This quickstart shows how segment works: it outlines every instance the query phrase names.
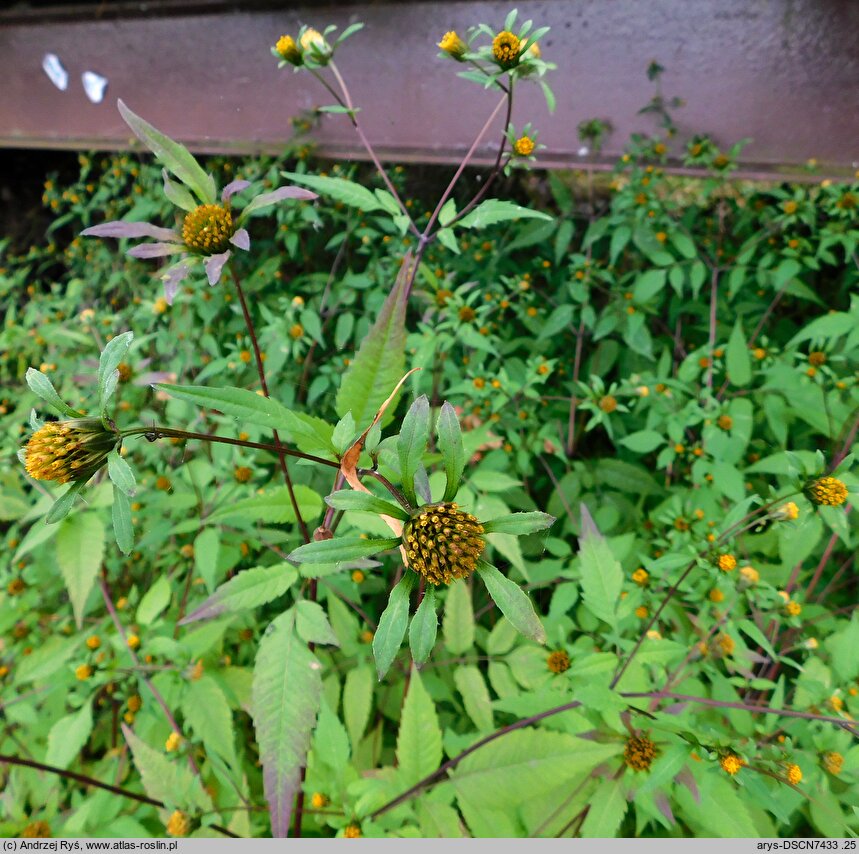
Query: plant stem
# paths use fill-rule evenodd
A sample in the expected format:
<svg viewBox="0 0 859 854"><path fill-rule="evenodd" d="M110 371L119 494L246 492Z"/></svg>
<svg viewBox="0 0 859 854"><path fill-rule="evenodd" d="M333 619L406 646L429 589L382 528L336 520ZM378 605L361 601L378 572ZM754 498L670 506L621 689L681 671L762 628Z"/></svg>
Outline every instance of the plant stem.
<svg viewBox="0 0 859 854"><path fill-rule="evenodd" d="M99 579L100 588L104 602L113 623L135 665L143 681L162 710L172 730L178 737L182 738L182 733L174 716L159 691L145 675L139 659L134 649L127 644L127 636L114 604L108 583L106 569L102 566L102 573ZM188 761L194 773L199 777L200 770L195 761L193 756L189 751Z"/></svg>
<svg viewBox="0 0 859 854"><path fill-rule="evenodd" d="M230 271L239 299L245 322L251 341L255 358L257 370L263 393L266 398L270 398L261 354L255 329L239 279L231 265ZM302 535L306 543L310 543L310 533L300 511L285 456L278 455L279 462L287 488L291 504ZM278 431L273 429L273 435L276 447L280 448L281 444Z"/></svg>
<svg viewBox="0 0 859 854"><path fill-rule="evenodd" d="M0 764L4 763L29 768L54 774L60 777L72 780L83 785L99 788L132 800L160 808L167 807L163 802L135 792L112 785L91 777L36 761L8 755L0 755ZM238 838L237 834L220 825L212 824L211 828L228 837Z"/></svg>

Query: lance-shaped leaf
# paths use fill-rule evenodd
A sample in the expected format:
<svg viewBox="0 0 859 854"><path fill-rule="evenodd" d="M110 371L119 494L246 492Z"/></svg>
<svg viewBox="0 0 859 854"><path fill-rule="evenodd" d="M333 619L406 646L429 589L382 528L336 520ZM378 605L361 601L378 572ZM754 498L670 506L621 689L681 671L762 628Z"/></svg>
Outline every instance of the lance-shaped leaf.
<svg viewBox="0 0 859 854"><path fill-rule="evenodd" d="M506 200L490 199L483 202L458 222L457 226L463 228L480 228L506 221L527 218L532 218L550 221L552 217L547 213L526 208Z"/></svg>
<svg viewBox="0 0 859 854"><path fill-rule="evenodd" d="M184 146L174 141L137 115L119 99L118 108L123 118L135 134L153 153L170 172L196 194L202 203L213 205L216 201L216 190L213 178L205 172L196 160Z"/></svg>
<svg viewBox="0 0 859 854"><path fill-rule="evenodd" d="M438 626L438 620L436 610L437 605L434 587L428 585L424 596L413 617L409 629L409 643L413 660L418 664L422 664L428 660L436 641Z"/></svg>
<svg viewBox="0 0 859 854"><path fill-rule="evenodd" d="M88 512L79 514L63 522L56 536L56 558L68 591L77 626L81 628L86 600L93 586L104 555L105 537L104 528L99 518L95 513Z"/></svg>
<svg viewBox="0 0 859 854"><path fill-rule="evenodd" d="M419 672L413 668L410 676L407 693L404 700L397 739L396 752L399 782L402 787L409 787L436 770L442 761L442 733L434 703L423 684Z"/></svg>
<svg viewBox="0 0 859 854"><path fill-rule="evenodd" d="M341 202L346 205L367 212L384 209L384 205L379 200L372 191L360 184L346 179L321 176L315 176L289 172L281 172L284 177L296 183L305 185L335 201Z"/></svg>
<svg viewBox="0 0 859 854"><path fill-rule="evenodd" d="M291 186L283 186L273 191L261 194L254 197L242 211L238 218L238 223L242 223L251 215L287 199L292 199L309 201L317 198L317 194L303 188Z"/></svg>
<svg viewBox="0 0 859 854"><path fill-rule="evenodd" d="M108 457L108 473L112 482L128 496L132 496L136 490L136 480L132 470L122 457L115 451L111 451Z"/></svg>
<svg viewBox="0 0 859 854"><path fill-rule="evenodd" d="M506 577L495 567L481 560L477 566L477 571L486 586L490 596L504 615L521 634L541 644L546 643L546 633L529 597L517 584Z"/></svg>
<svg viewBox="0 0 859 854"><path fill-rule="evenodd" d="M46 515L45 520L46 524L52 524L58 522L67 516L73 505L75 498L85 485L85 481L77 481L70 486L65 493L56 500Z"/></svg>
<svg viewBox="0 0 859 854"><path fill-rule="evenodd" d="M404 372L406 335L405 326L407 287L411 277L414 260L410 252L404 258L395 284L383 305L379 315L344 375L336 399L336 411L341 418L350 410L357 425L368 424L388 395L388 390L396 386ZM391 420L395 407L392 403L380 421L383 426Z"/></svg>
<svg viewBox="0 0 859 854"><path fill-rule="evenodd" d="M415 477L426 449L429 436L430 408L426 395L422 395L414 401L403 419L397 442L402 485L405 495L409 502L415 504Z"/></svg>
<svg viewBox="0 0 859 854"><path fill-rule="evenodd" d="M371 494L349 490L338 490L325 498L325 502L332 508L340 510L354 510L392 516L403 521L409 519L409 514L401 507Z"/></svg>
<svg viewBox="0 0 859 854"><path fill-rule="evenodd" d="M460 424L453 407L449 402L445 401L442 406L437 420L436 429L438 437L438 446L443 458L446 477L446 485L443 499L445 502L452 501L458 491L466 461L465 453Z"/></svg>
<svg viewBox="0 0 859 854"><path fill-rule="evenodd" d="M414 584L415 574L407 571L396 586L391 591L387 605L380 618L378 627L373 638L373 649L378 677L381 680L389 669L400 648L407 628L409 613L409 599L411 590Z"/></svg>
<svg viewBox="0 0 859 854"><path fill-rule="evenodd" d="M623 582L623 572L604 538L599 532L591 515L583 503L581 509L582 520L579 550L581 565L581 576L584 606L595 616L607 622L612 626L616 626L616 610Z"/></svg>
<svg viewBox="0 0 859 854"><path fill-rule="evenodd" d="M499 533L510 534L518 536L525 535L549 528L555 522L555 517L539 511L532 511L528 512L518 512L482 523L486 533Z"/></svg>
<svg viewBox="0 0 859 854"><path fill-rule="evenodd" d="M84 414L72 408L62 400L48 377L43 373L33 368L28 368L26 375L26 381L32 392L62 414L72 418L82 418Z"/></svg>
<svg viewBox="0 0 859 854"><path fill-rule="evenodd" d="M103 418L106 406L115 389L118 378L118 367L124 358L133 339L133 332L128 331L113 338L106 344L100 356L98 372L98 383L100 399L100 407Z"/></svg>
<svg viewBox="0 0 859 854"><path fill-rule="evenodd" d="M335 538L335 539L316 541L300 546L289 555L289 559L299 563L336 563L369 557L380 552L394 548L400 545L400 538L385 538L371 539L349 538Z"/></svg>
<svg viewBox="0 0 859 854"><path fill-rule="evenodd" d="M200 620L213 618L228 613L233 613L261 606L282 596L298 578L298 571L287 563L266 567L259 567L243 570L218 588L198 607L180 621L179 626Z"/></svg>
<svg viewBox="0 0 859 854"><path fill-rule="evenodd" d="M263 768L263 783L270 814L272 834L275 838L285 838L288 834L294 799L300 785L301 769L305 762L320 703L322 690L321 665L295 630L295 612L291 609L276 619L267 629L259 648L254 669L252 693L252 715Z"/></svg>
<svg viewBox="0 0 859 854"><path fill-rule="evenodd" d="M127 493L114 484L113 493L112 518L114 534L117 545L124 554L128 554L132 551L134 543L134 534L131 513L131 504Z"/></svg>

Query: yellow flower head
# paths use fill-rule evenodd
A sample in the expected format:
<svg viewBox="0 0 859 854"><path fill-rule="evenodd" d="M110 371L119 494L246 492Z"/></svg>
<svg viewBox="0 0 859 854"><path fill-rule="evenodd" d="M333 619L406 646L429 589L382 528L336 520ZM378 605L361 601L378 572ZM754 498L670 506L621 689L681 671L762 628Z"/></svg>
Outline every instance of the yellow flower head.
<svg viewBox="0 0 859 854"><path fill-rule="evenodd" d="M785 767L786 778L789 783L793 785L798 785L801 781L803 776L800 767L794 763L790 763Z"/></svg>
<svg viewBox="0 0 859 854"><path fill-rule="evenodd" d="M721 768L728 774L732 776L736 774L746 763L745 761L735 754L730 752L723 755L719 761Z"/></svg>
<svg viewBox="0 0 859 854"><path fill-rule="evenodd" d="M746 586L754 586L759 582L760 576L757 570L750 566L744 566L739 570L741 583Z"/></svg>
<svg viewBox="0 0 859 854"><path fill-rule="evenodd" d="M624 762L631 769L637 771L648 771L658 751L656 746L650 739L645 736L632 736L626 740L624 751Z"/></svg>
<svg viewBox="0 0 859 854"><path fill-rule="evenodd" d="M235 467L234 474L235 480L240 483L246 483L253 477L253 472L251 468L244 466Z"/></svg>
<svg viewBox="0 0 859 854"><path fill-rule="evenodd" d="M710 643L708 649L709 654L714 658L723 658L732 654L734 650L735 646L734 640L727 633L721 632Z"/></svg>
<svg viewBox="0 0 859 854"><path fill-rule="evenodd" d="M189 833L191 826L190 820L187 814L179 810L175 810L171 815L166 826L166 831L168 835L175 837L185 837Z"/></svg>
<svg viewBox="0 0 859 854"><path fill-rule="evenodd" d="M825 771L830 774L837 776L841 772L844 760L843 755L834 751L824 753L821 759L822 765Z"/></svg>
<svg viewBox="0 0 859 854"><path fill-rule="evenodd" d="M535 143L533 139L526 135L523 135L516 140L513 144L513 150L515 154L522 157L526 157L531 155L535 147Z"/></svg>
<svg viewBox="0 0 859 854"><path fill-rule="evenodd" d="M189 250L205 255L221 254L230 248L230 239L235 231L231 212L228 207L215 204L204 204L187 213L183 222L182 235L183 241Z"/></svg>
<svg viewBox="0 0 859 854"><path fill-rule="evenodd" d="M640 586L644 586L648 581L649 577L649 573L643 568L640 567L634 571L631 577L634 582Z"/></svg>
<svg viewBox="0 0 859 854"><path fill-rule="evenodd" d="M276 53L284 60L296 66L302 65L302 58L301 53L294 39L288 35L282 35L278 40L275 46Z"/></svg>
<svg viewBox="0 0 859 854"><path fill-rule="evenodd" d="M799 616L802 609L800 604L790 599L785 605L785 613L789 616Z"/></svg>
<svg viewBox="0 0 859 854"><path fill-rule="evenodd" d="M723 592L717 588L710 589L708 596L709 600L714 603L721 603L725 597Z"/></svg>
<svg viewBox="0 0 859 854"><path fill-rule="evenodd" d="M737 561L734 555L730 554L721 554L717 560L717 565L720 570L724 572L731 572L737 567Z"/></svg>
<svg viewBox="0 0 859 854"><path fill-rule="evenodd" d="M808 356L808 360L811 365L815 367L819 367L826 363L826 354L822 351L811 351Z"/></svg>
<svg viewBox="0 0 859 854"><path fill-rule="evenodd" d="M165 750L168 752L174 752L179 748L182 742L182 737L173 730L168 736L165 742Z"/></svg>
<svg viewBox="0 0 859 854"><path fill-rule="evenodd" d="M324 794L319 792L314 792L311 797L311 806L315 809L321 809L328 805L330 802L329 798Z"/></svg>
<svg viewBox="0 0 859 854"><path fill-rule="evenodd" d="M518 37L509 31L502 31L497 34L493 40L492 49L494 58L502 68L507 69L511 68L518 64L521 43Z"/></svg>
<svg viewBox="0 0 859 854"><path fill-rule="evenodd" d="M351 823L347 825L344 831L344 836L347 838L362 838L362 833L360 825L356 823Z"/></svg>
<svg viewBox="0 0 859 854"><path fill-rule="evenodd" d="M467 577L475 569L477 562L485 547L484 529L475 516L459 510L457 503L442 503L422 506L415 511L403 527L403 542L410 567L433 585L450 584L454 579Z"/></svg>
<svg viewBox="0 0 859 854"><path fill-rule="evenodd" d="M805 486L805 494L814 505L837 506L845 502L848 494L848 490L842 481L832 476L826 476L813 480Z"/></svg>
<svg viewBox="0 0 859 854"><path fill-rule="evenodd" d="M467 45L455 31L447 31L444 35L438 45L441 50L450 56L457 60L462 61L464 56L468 49Z"/></svg>
<svg viewBox="0 0 859 854"><path fill-rule="evenodd" d="M617 410L617 400L611 395L606 395L601 397L598 403L599 409L608 414Z"/></svg>
<svg viewBox="0 0 859 854"><path fill-rule="evenodd" d="M104 465L110 452L117 446L120 438L117 433L104 427L100 419L86 418L47 423L34 433L27 444L24 454L27 473L34 479L66 483L72 481L86 481Z"/></svg>
<svg viewBox="0 0 859 854"><path fill-rule="evenodd" d="M82 664L75 669L75 675L78 680L84 681L90 678L93 672L93 668L88 664Z"/></svg>
<svg viewBox="0 0 859 854"><path fill-rule="evenodd" d="M570 659L568 653L564 650L555 650L547 658L547 666L550 671L557 674L567 671L571 665Z"/></svg>
<svg viewBox="0 0 859 854"><path fill-rule="evenodd" d="M305 55L309 54L311 59L315 62L322 65L326 64L332 53L331 47L320 32L312 28L308 28L302 34L300 38L300 46Z"/></svg>
<svg viewBox="0 0 859 854"><path fill-rule="evenodd" d="M722 430L729 431L733 425L733 421L730 415L721 415L717 420L717 424Z"/></svg>
<svg viewBox="0 0 859 854"><path fill-rule="evenodd" d="M774 515L776 519L795 521L799 515L799 508L795 502L788 502L778 509Z"/></svg>
<svg viewBox="0 0 859 854"><path fill-rule="evenodd" d="M128 708L131 712L138 712L142 707L142 698L138 695L133 695L128 698L127 704Z"/></svg>
<svg viewBox="0 0 859 854"><path fill-rule="evenodd" d="M141 642L139 636L135 634L130 634L127 639L127 644L130 649L135 650L139 648Z"/></svg>

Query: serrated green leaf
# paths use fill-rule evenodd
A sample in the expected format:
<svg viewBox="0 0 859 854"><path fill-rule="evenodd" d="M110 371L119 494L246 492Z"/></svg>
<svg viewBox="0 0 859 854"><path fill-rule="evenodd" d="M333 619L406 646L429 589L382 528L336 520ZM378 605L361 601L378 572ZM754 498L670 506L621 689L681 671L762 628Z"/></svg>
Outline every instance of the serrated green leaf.
<svg viewBox="0 0 859 854"><path fill-rule="evenodd" d="M108 474L111 480L125 495L130 496L134 495L136 488L136 479L130 467L120 455L115 451L111 451L108 457Z"/></svg>
<svg viewBox="0 0 859 854"><path fill-rule="evenodd" d="M461 665L455 669L453 675L455 685L462 698L466 712L478 731L492 731L495 726L491 698L484 679L479 669L474 665Z"/></svg>
<svg viewBox="0 0 859 854"><path fill-rule="evenodd" d="M269 808L272 836L283 839L288 835L291 814L321 700L322 688L321 665L295 630L295 612L291 610L278 617L267 629L259 647L254 668L252 696L252 715L263 768L263 785Z"/></svg>
<svg viewBox="0 0 859 854"><path fill-rule="evenodd" d="M295 514L289 492L288 487L278 487L252 497L230 502L218 508L207 517L206 522L212 524L238 518L272 524L283 524L296 521ZM322 500L316 492L302 484L295 484L293 490L302 518L311 518L319 514L323 505Z"/></svg>
<svg viewBox="0 0 859 854"><path fill-rule="evenodd" d="M219 756L235 767L236 761L232 715L226 695L218 682L210 675L204 673L201 677L188 683L181 705L183 717L197 740L201 741L209 754Z"/></svg>
<svg viewBox="0 0 859 854"><path fill-rule="evenodd" d="M615 627L617 620L616 611L623 583L623 572L607 543L598 530L586 506L581 504L582 523L579 547L581 581L584 606L595 616Z"/></svg>
<svg viewBox="0 0 859 854"><path fill-rule="evenodd" d="M627 809L626 784L622 777L603 781L595 791L590 801L590 807L581 829L580 835L584 838L610 838L616 835Z"/></svg>
<svg viewBox="0 0 859 854"><path fill-rule="evenodd" d="M78 755L89 739L93 727L92 706L87 701L78 712L59 718L52 726L48 735L48 745L45 760L47 764L66 769Z"/></svg>
<svg viewBox="0 0 859 854"><path fill-rule="evenodd" d="M388 515L405 522L409 517L409 513L399 506L370 494L351 490L339 490L325 497L325 503L338 510L353 510Z"/></svg>
<svg viewBox="0 0 859 854"><path fill-rule="evenodd" d="M751 360L748 347L743 330L741 318L737 318L727 346L725 357L726 370L728 379L733 385L741 387L747 385L751 381L752 375Z"/></svg>
<svg viewBox="0 0 859 854"><path fill-rule="evenodd" d="M216 589L214 593L191 613L180 621L180 625L259 607L282 596L298 578L298 570L286 562L268 567L257 567L243 570Z"/></svg>
<svg viewBox="0 0 859 854"><path fill-rule="evenodd" d="M412 263L411 254L406 254L396 281L388 295L376 320L343 376L336 400L336 411L341 418L350 410L358 426L369 425L377 411L395 387L405 372L405 344L406 340L405 323L408 281ZM383 426L392 420L396 402L394 400L381 420Z"/></svg>
<svg viewBox="0 0 859 854"><path fill-rule="evenodd" d="M445 647L454 655L462 654L470 650L474 642L475 624L470 590L464 580L457 580L449 585L445 602L442 628Z"/></svg>
<svg viewBox="0 0 859 854"><path fill-rule="evenodd" d="M362 185L347 179L309 175L290 172L281 172L282 176L295 183L308 187L329 199L340 202L350 207L366 212L386 209L385 207L372 191ZM360 421L356 416L356 420L360 425Z"/></svg>
<svg viewBox="0 0 859 854"><path fill-rule="evenodd" d="M67 588L78 628L82 627L85 603L93 586L104 556L105 536L104 527L98 516L93 512L79 514L62 522L55 540L57 561Z"/></svg>
<svg viewBox="0 0 859 854"><path fill-rule="evenodd" d="M299 600L295 606L295 626L298 634L306 643L334 645L339 647L339 642L322 607L316 602L308 600Z"/></svg>
<svg viewBox="0 0 859 854"><path fill-rule="evenodd" d="M130 502L127 494L114 485L113 491L112 518L114 536L118 547L124 554L128 554L132 551L134 544L134 535Z"/></svg>
<svg viewBox="0 0 859 854"><path fill-rule="evenodd" d="M436 425L439 450L442 454L446 478L446 484L443 500L447 502L452 501L455 497L460 485L466 461L461 429L458 418L454 409L449 402L445 401L440 410Z"/></svg>
<svg viewBox="0 0 859 854"><path fill-rule="evenodd" d="M100 356L98 372L98 384L101 414L104 418L107 404L116 387L117 371L118 366L125 356L134 337L131 330L116 336L107 343Z"/></svg>
<svg viewBox="0 0 859 854"><path fill-rule="evenodd" d="M370 717L374 688L374 676L373 669L368 666L359 666L347 670L343 691L343 718L354 750L359 743Z"/></svg>
<svg viewBox="0 0 859 854"><path fill-rule="evenodd" d="M321 705L316 728L313 735L313 753L316 758L324 763L337 773L341 773L348 763L350 756L350 740L345 728L327 702L323 699Z"/></svg>
<svg viewBox="0 0 859 854"><path fill-rule="evenodd" d="M418 670L413 666L401 715L396 747L399 782L405 790L436 770L442 761L442 734L434 703L425 688Z"/></svg>

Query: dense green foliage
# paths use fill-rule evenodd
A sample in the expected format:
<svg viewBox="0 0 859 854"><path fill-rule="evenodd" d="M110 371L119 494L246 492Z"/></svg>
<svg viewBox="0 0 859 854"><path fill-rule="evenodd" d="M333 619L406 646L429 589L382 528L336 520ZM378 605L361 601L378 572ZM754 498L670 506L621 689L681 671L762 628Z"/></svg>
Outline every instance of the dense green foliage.
<svg viewBox="0 0 859 854"><path fill-rule="evenodd" d="M389 190L395 189L420 231L431 219L438 187L397 166L388 188L368 170L318 162L300 140L281 159L208 160L218 188L244 177L239 206L287 181L316 191L318 202L288 201L247 218L252 243L214 287L197 268L168 305L151 260L123 259L114 242L77 236L85 228L115 219L181 227L182 214L162 193L161 167L148 155L81 155L77 182L47 181L43 200L54 219L44 244L23 252L7 244L0 265L0 386L2 582L0 755L54 766L56 774L5 763L1 831L13 836L43 820L55 835L282 834L297 814L303 835L428 836L848 836L859 830L859 750L853 718L859 711L855 477L850 471L859 407L859 186L821 182L754 184L731 180L738 149L723 154L707 139L678 140L668 117L659 134L634 138L612 174L515 172L493 184L494 197L456 221L472 194L459 187L409 284L404 273L421 245ZM38 368L73 409L111 419L130 433L60 522L43 520L63 489L28 477L16 453L50 411L26 386L29 367ZM434 587L407 567L385 514L417 528L411 508L425 503L453 501L485 524L486 551L469 578ZM271 446L276 428L284 445L331 464L288 458L296 505L272 451L174 436L184 430ZM232 274L246 293L272 400L262 398L251 339ZM670 152L701 168L701 178L680 180L663 172ZM64 769L123 788L137 800L56 776ZM809 484L833 474L851 494L823 493ZM594 122L581 131L591 142L606 130ZM361 476L373 497L348 487Z"/></svg>

